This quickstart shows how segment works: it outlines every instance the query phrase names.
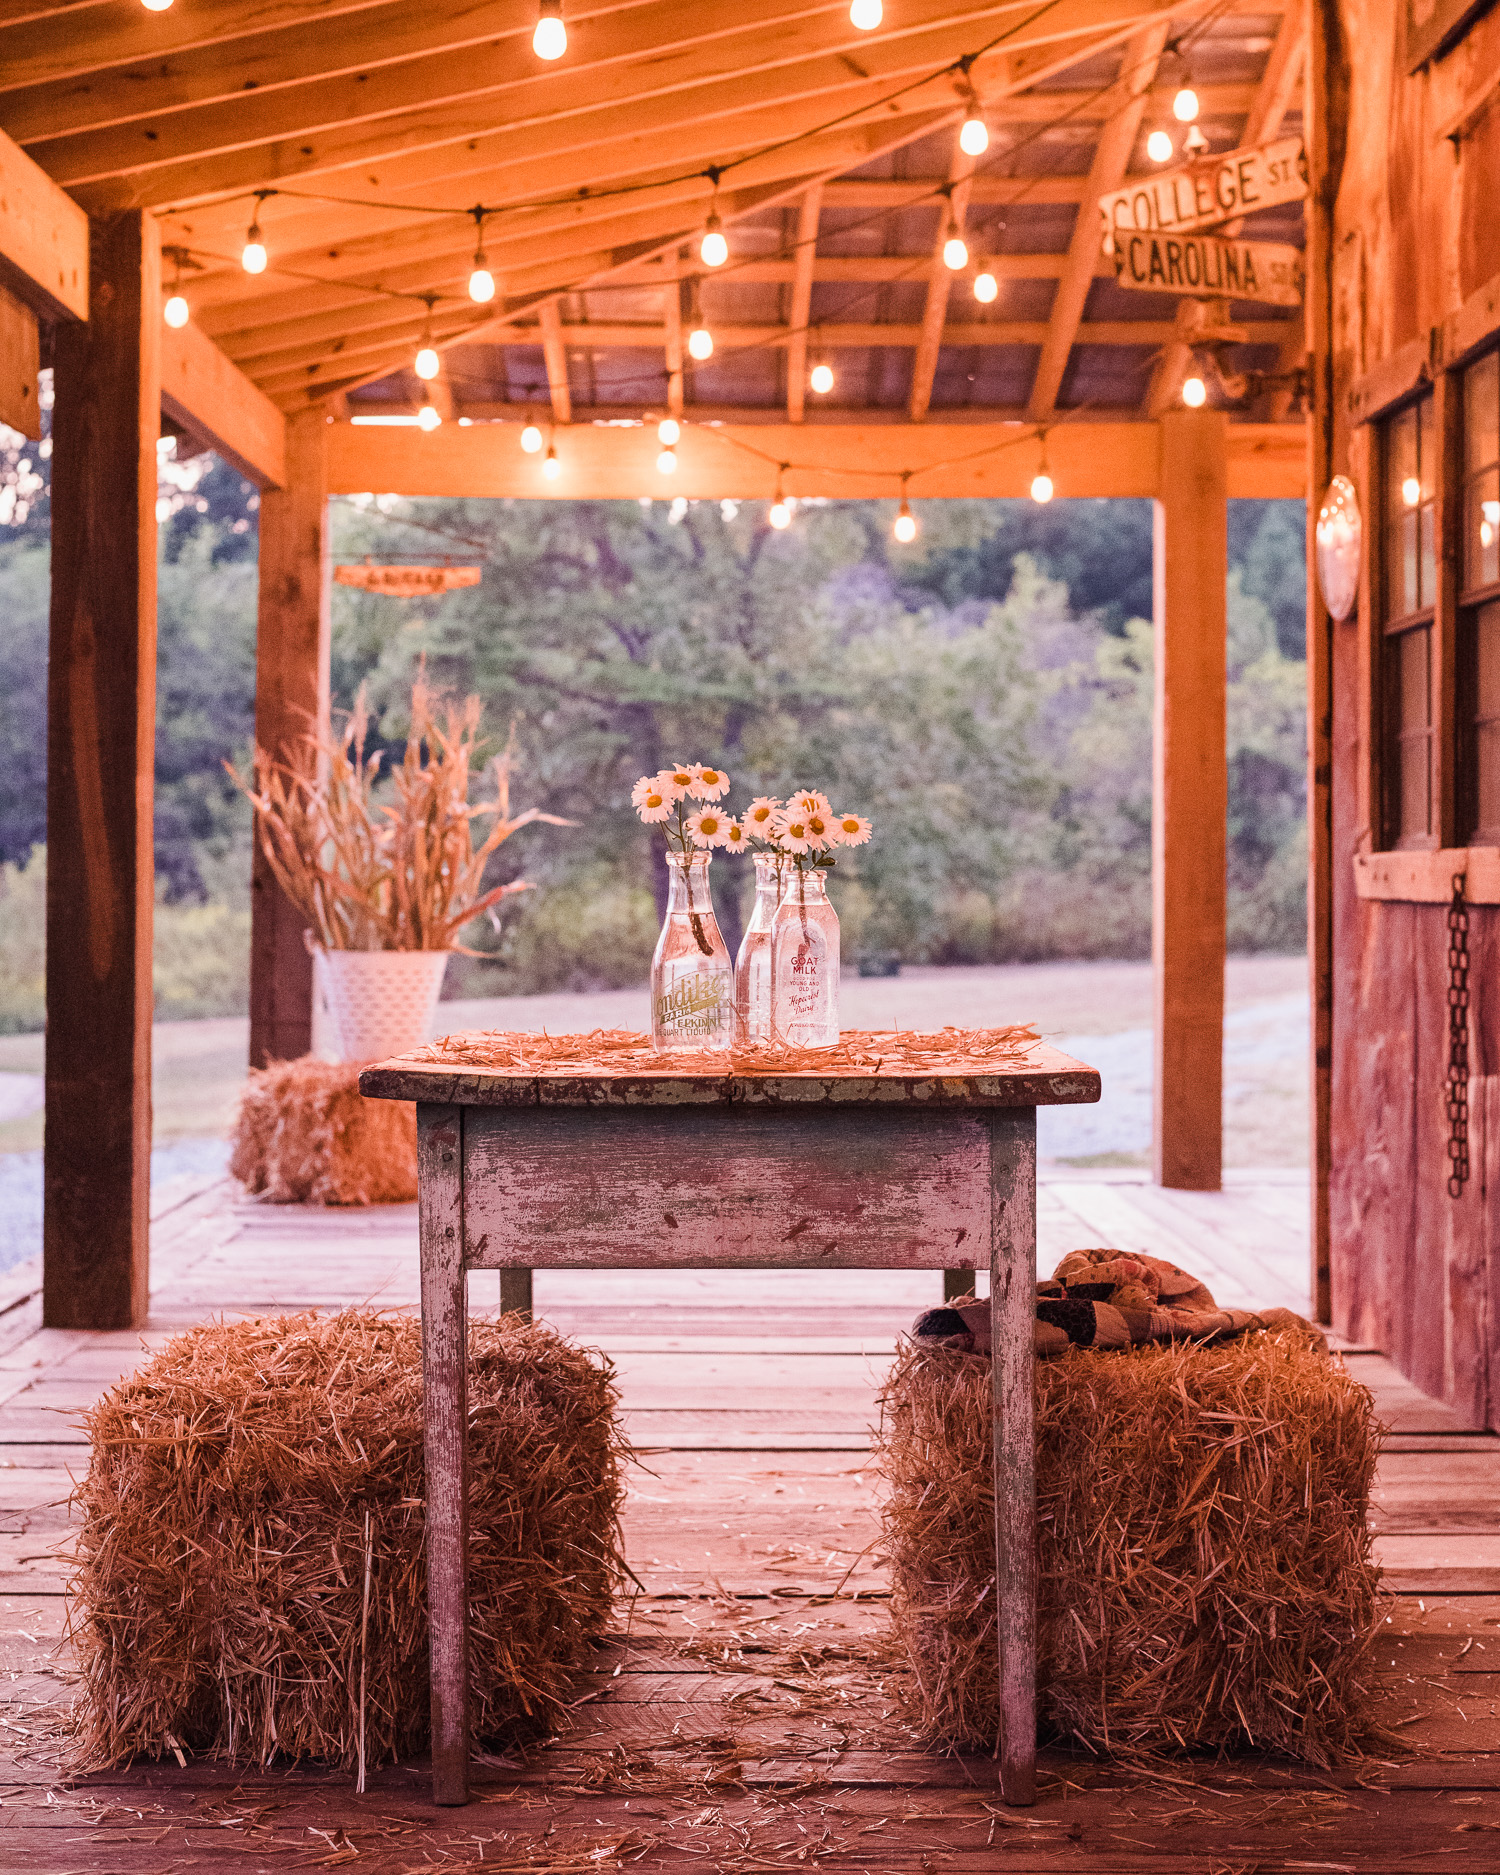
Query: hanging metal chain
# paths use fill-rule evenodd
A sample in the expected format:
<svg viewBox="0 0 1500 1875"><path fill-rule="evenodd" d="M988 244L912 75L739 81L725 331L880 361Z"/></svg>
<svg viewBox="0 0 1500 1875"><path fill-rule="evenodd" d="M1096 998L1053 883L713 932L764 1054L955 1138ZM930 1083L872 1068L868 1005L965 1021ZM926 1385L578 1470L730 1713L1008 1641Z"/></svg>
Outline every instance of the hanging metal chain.
<svg viewBox="0 0 1500 1875"><path fill-rule="evenodd" d="M1449 1052L1446 1091L1446 1112L1449 1129L1448 1154L1449 1163L1448 1192L1451 1198L1460 1198L1470 1175L1468 1128L1469 1026L1468 1014L1470 1005L1468 937L1469 917L1465 896L1466 875L1458 872L1452 879L1453 894L1447 917L1448 940L1447 959L1448 980Z"/></svg>

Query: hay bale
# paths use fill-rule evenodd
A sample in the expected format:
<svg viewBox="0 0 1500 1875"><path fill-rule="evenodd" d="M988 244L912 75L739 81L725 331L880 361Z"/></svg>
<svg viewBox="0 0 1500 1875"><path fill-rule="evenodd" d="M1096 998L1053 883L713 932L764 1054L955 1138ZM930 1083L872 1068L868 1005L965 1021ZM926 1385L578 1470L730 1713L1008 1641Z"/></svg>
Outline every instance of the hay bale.
<svg viewBox="0 0 1500 1875"><path fill-rule="evenodd" d="M1322 1764L1353 1748L1368 1719L1377 1573L1371 1562L1366 1506L1379 1442L1369 1393L1295 1332L1259 1333L1216 1345L1145 1345L1124 1351L1074 1350L1036 1366L1039 1551L1039 1710L1053 1733L1101 1752L1254 1747ZM894 1628L913 1666L908 1708L930 1741L991 1748L997 1734L990 1361L974 1354L909 1348L899 1358L885 1393L881 1443Z"/></svg>
<svg viewBox="0 0 1500 1875"><path fill-rule="evenodd" d="M93 1464L75 1499L83 1510L69 1625L82 1665L76 1759L90 1769L183 1748L226 1756L375 1764L423 1749L429 1738L421 1334L417 1321L352 1312L204 1325L176 1339L141 1371L110 1390L87 1414ZM471 1699L476 1737L547 1732L561 1720L567 1676L605 1624L622 1569L618 1524L624 1446L615 1422L611 1371L545 1328L510 1316L470 1325Z"/></svg>
<svg viewBox="0 0 1500 1875"><path fill-rule="evenodd" d="M312 1055L250 1071L237 1118L229 1170L250 1192L271 1202L352 1205L412 1202L417 1196L415 1108L412 1103L365 1099L357 1089L361 1064L330 1063Z"/></svg>

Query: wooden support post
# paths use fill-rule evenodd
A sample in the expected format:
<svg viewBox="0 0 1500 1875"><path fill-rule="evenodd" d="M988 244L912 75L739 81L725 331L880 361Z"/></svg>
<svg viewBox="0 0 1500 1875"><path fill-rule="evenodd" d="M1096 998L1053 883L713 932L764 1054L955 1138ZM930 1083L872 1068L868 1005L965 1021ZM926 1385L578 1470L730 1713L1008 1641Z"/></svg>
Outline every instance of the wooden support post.
<svg viewBox="0 0 1500 1875"><path fill-rule="evenodd" d="M431 1747L434 1803L461 1806L468 1799L468 1630L467 1303L464 1258L464 1192L462 1170L462 1111L457 1107L419 1104L417 1114L425 1436L425 1542L431 1641Z"/></svg>
<svg viewBox="0 0 1500 1875"><path fill-rule="evenodd" d="M990 1276L997 1630L1000 1718L998 1750L1002 1799L1009 1805L1029 1805L1035 1802L1037 1639L1036 1630L1037 1575L1034 1446L1036 1211L1036 1108L992 1109L990 1123L991 1235Z"/></svg>
<svg viewBox="0 0 1500 1875"><path fill-rule="evenodd" d="M327 522L327 415L316 407L288 418L286 432L286 487L263 493L259 529L259 587L255 732L258 745L288 765L303 767L309 762L308 733L328 715L330 562ZM279 890L257 846L252 862L250 1021L250 1064L257 1067L307 1054L312 1046L313 966L304 941L304 919Z"/></svg>
<svg viewBox="0 0 1500 1875"><path fill-rule="evenodd" d="M1222 1169L1222 1068L1226 901L1226 580L1227 576L1226 419L1221 412L1180 410L1163 416L1160 491L1155 507L1155 686L1153 851L1153 945L1155 982L1154 1175L1163 1186L1202 1190L1219 1189Z"/></svg>
<svg viewBox="0 0 1500 1875"><path fill-rule="evenodd" d="M160 246L151 218L132 210L90 224L89 321L56 330L52 476L52 586L49 665L46 959L47 990L44 1253L44 1321L55 1328L118 1329L140 1325L147 1313L150 1156L156 604L156 446L159 429Z"/></svg>

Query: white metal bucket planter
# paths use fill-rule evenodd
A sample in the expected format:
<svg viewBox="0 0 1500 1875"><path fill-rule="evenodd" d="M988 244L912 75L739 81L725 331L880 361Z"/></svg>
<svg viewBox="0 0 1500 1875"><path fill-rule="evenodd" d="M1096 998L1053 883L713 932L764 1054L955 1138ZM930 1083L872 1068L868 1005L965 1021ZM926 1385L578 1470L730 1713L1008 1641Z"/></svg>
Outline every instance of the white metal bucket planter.
<svg viewBox="0 0 1500 1875"><path fill-rule="evenodd" d="M438 1002L449 951L330 951L314 946L314 954L339 1058L346 1061L375 1061L402 1054L422 1045Z"/></svg>

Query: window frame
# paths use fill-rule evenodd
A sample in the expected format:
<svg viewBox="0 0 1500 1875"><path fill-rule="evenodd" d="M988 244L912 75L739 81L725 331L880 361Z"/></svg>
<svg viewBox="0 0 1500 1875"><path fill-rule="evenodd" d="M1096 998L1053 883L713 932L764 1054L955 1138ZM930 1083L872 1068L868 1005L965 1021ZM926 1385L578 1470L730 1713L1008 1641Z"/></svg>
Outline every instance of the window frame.
<svg viewBox="0 0 1500 1875"><path fill-rule="evenodd" d="M1434 851L1442 844L1441 665L1438 619L1442 561L1443 401L1439 383L1424 381L1379 411L1371 463L1374 498L1370 505L1375 536L1373 612L1374 740L1378 781L1378 848L1390 851ZM1427 479L1420 441L1425 427L1431 438L1432 472L1433 592L1414 608L1397 613L1393 594L1393 458L1395 425L1410 412L1418 413L1417 473ZM1401 711L1404 642L1421 633L1426 645L1427 726L1422 734L1426 747L1427 828L1422 834L1401 832L1401 810L1406 778ZM1419 588L1423 559L1421 510L1429 505L1423 500L1418 505L1416 550ZM1429 407L1425 426L1420 412Z"/></svg>

